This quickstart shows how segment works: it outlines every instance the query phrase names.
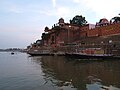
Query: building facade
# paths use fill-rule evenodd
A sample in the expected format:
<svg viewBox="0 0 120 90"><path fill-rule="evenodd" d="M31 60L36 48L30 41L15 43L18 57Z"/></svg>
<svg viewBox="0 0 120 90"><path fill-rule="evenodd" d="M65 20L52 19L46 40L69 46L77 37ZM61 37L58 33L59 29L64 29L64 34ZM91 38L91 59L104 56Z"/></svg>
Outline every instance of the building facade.
<svg viewBox="0 0 120 90"><path fill-rule="evenodd" d="M66 52L67 51L74 52L78 51L77 52L98 53L104 53L108 54L109 53L116 54L120 55L120 22L115 23L109 22L106 18L100 19L100 21L95 24L97 25L91 24L87 24L83 26L81 26L73 24L65 23L63 18L60 18L57 24L53 24L55 25L50 29L47 27L46 26L44 31L46 31L42 34L41 38L43 39L37 41L36 43L32 44L32 48L35 49L50 49L56 51L62 51Z"/></svg>
<svg viewBox="0 0 120 90"><path fill-rule="evenodd" d="M42 45L47 45L55 47L58 46L65 45L71 43L75 43L80 42L82 38L97 37L106 36L120 34L120 23L111 23L106 19L105 18L101 19L100 19L99 23L95 24L97 25L89 24L88 24L84 26L80 26L67 23L65 23L63 18L60 18L58 24L57 22L57 26L55 26L47 32L45 33L47 37L48 36L45 40L43 39L44 44Z"/></svg>

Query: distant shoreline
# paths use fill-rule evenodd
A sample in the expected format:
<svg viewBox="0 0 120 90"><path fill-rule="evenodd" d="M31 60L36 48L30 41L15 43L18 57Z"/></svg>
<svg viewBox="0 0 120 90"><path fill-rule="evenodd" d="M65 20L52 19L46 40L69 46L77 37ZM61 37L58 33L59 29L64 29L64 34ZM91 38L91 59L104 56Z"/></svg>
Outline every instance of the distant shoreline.
<svg viewBox="0 0 120 90"><path fill-rule="evenodd" d="M26 50L24 49L0 49L0 52L24 52Z"/></svg>

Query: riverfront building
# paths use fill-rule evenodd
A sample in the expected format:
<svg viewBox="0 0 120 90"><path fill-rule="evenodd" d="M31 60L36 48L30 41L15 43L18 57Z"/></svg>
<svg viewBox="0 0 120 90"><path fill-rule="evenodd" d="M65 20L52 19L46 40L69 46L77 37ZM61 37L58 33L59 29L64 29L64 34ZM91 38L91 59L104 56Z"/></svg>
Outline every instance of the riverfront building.
<svg viewBox="0 0 120 90"><path fill-rule="evenodd" d="M95 53L94 50L95 49L102 49L97 52L98 53L109 53L116 54L120 55L120 22L115 22L109 21L105 18L102 19L94 25L95 24L86 24L85 26L81 26L73 24L65 23L63 18L60 18L57 24L53 24L55 25L50 29L47 27L46 26L44 31L45 31L42 35L41 40L37 40L32 46L32 48L51 48L55 50L65 50L65 47L67 47L67 50L70 51L74 52L76 51L74 50L83 52L82 49L84 49L84 52L91 53ZM72 46L69 48L68 50L68 46ZM75 47L72 47L73 46Z"/></svg>

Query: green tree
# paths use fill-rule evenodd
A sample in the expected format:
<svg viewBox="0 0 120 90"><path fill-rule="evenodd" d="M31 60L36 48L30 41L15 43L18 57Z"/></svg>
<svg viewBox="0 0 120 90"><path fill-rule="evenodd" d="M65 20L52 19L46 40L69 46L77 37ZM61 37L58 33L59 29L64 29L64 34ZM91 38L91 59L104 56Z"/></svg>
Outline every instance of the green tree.
<svg viewBox="0 0 120 90"><path fill-rule="evenodd" d="M75 18L74 16L72 20L70 20L70 24L76 24L82 26L83 26L87 24L87 21L84 19L86 18L81 15L76 15Z"/></svg>
<svg viewBox="0 0 120 90"><path fill-rule="evenodd" d="M114 17L110 20L114 23L116 23L120 22L120 17L118 16Z"/></svg>

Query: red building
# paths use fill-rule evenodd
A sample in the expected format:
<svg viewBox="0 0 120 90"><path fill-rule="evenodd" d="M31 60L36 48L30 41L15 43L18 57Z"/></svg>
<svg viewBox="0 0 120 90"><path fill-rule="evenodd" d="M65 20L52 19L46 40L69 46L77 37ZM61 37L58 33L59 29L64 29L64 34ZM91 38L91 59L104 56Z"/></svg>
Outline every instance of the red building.
<svg viewBox="0 0 120 90"><path fill-rule="evenodd" d="M45 35L48 35L48 39L47 37L44 41L43 39L44 45L48 44L46 45L50 46L54 46L52 47L67 45L65 44L72 43L79 38L80 34L79 29L80 31L80 26L68 24L69 23L64 23L64 19L63 18L59 19L59 20L58 24L51 29L47 30L50 32L46 32Z"/></svg>
<svg viewBox="0 0 120 90"><path fill-rule="evenodd" d="M109 22L108 20L104 18L99 21L96 25L92 24L88 24L84 26L81 26L73 24L65 23L63 18L60 18L57 24L53 24L55 25L50 29L47 27L46 26L44 31L45 31L42 35L42 39L37 41L33 44L31 45L33 50L36 49L42 50L47 49L49 49L51 51L56 51L71 52L78 52L93 53L103 53L107 54L110 53L118 55L120 55L120 22L114 23Z"/></svg>
<svg viewBox="0 0 120 90"><path fill-rule="evenodd" d="M54 47L61 46L72 43L79 43L81 42L83 38L96 37L106 36L120 34L120 23L111 23L106 19L105 18L101 19L100 19L99 23L96 23L96 25L90 24L88 24L84 26L80 26L67 23L65 23L63 18L60 18L58 23L55 25L54 26L51 30L50 28L47 32L46 31L43 37L45 36L45 40L44 38L42 39L44 43L43 44L43 45L48 46L52 46Z"/></svg>

